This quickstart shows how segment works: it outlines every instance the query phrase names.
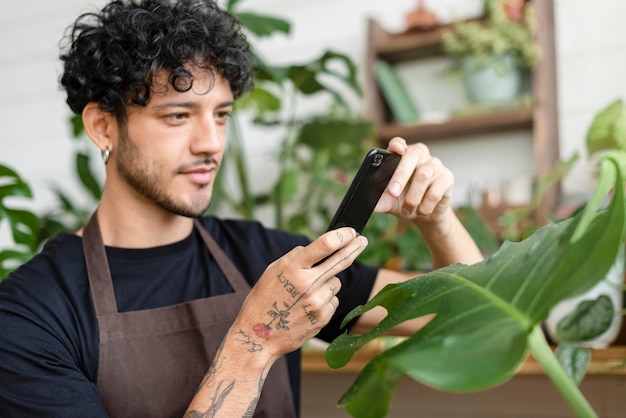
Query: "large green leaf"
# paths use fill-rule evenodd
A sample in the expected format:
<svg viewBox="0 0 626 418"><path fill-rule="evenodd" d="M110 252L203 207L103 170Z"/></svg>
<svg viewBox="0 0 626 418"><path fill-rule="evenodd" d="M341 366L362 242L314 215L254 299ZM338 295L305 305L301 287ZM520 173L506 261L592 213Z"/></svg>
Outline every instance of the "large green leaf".
<svg viewBox="0 0 626 418"><path fill-rule="evenodd" d="M342 335L331 344L326 353L327 363L335 368L344 366L361 346L405 321L428 314L437 315L426 326L403 342L374 358L362 371L339 402L353 415L360 417L380 417L385 416L397 382L406 375L436 389L457 392L483 390L500 384L512 377L527 354L529 335L536 333L536 325L545 319L552 307L561 300L585 292L605 276L624 241L625 209L620 164L614 158L603 158L599 190L606 190L607 184L615 186L614 196L607 210L597 211L597 202L593 199L588 207L573 218L538 229L519 243L505 242L498 251L485 261L469 266L459 264L440 269L403 283L387 286L365 305L356 309L345 319L344 323L377 306L383 306L389 314L374 329L363 335Z"/></svg>

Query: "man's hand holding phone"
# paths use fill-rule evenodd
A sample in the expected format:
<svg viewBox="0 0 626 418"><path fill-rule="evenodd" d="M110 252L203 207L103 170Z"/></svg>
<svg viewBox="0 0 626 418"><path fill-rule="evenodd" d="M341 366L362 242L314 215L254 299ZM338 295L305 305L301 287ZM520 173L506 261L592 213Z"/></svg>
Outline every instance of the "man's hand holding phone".
<svg viewBox="0 0 626 418"><path fill-rule="evenodd" d="M402 218L415 221L419 224L424 222L430 224L439 222L449 215L451 210L450 202L454 179L452 172L442 164L441 160L431 155L428 147L421 143L408 145L403 138L394 138L390 141L387 151L400 155L401 159L375 209L376 212L390 213Z"/></svg>
<svg viewBox="0 0 626 418"><path fill-rule="evenodd" d="M482 255L452 209L451 204L451 196L454 180L452 172L444 166L438 158L432 156L428 148L423 144L414 144L408 145L404 139L396 137L391 140L386 150L372 150L366 157L359 171L366 174L356 176L350 187L328 229L331 230L341 226L350 226L360 233L373 211L392 214L417 226L422 233L433 257L433 267L436 268L458 262L470 264L482 260ZM379 181L374 181L373 173L381 174ZM382 155L382 161L376 161L376 155ZM386 159L389 164L382 167Z"/></svg>
<svg viewBox="0 0 626 418"><path fill-rule="evenodd" d="M348 190L329 225L328 230L333 230L340 227L349 226L361 233L374 210L381 196L384 192L400 160L400 155L376 148L369 151L365 157Z"/></svg>
<svg viewBox="0 0 626 418"><path fill-rule="evenodd" d="M393 138L390 142L387 150L373 149L368 152L331 222L328 231L343 226L350 226L361 233L373 211L393 214L398 217L421 222L439 222L450 210L450 201L453 183L453 175L438 158L432 156L424 144L407 145L403 138Z"/></svg>

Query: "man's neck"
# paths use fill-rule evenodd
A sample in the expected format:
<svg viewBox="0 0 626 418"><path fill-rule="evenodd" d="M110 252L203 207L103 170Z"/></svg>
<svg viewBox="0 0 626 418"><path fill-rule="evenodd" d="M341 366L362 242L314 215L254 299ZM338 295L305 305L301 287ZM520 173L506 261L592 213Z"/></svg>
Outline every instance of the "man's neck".
<svg viewBox="0 0 626 418"><path fill-rule="evenodd" d="M159 246L177 242L184 239L190 234L193 227L193 219L168 212L154 204L137 207L126 205L107 195L105 190L102 197L97 214L104 245L126 248L145 248Z"/></svg>

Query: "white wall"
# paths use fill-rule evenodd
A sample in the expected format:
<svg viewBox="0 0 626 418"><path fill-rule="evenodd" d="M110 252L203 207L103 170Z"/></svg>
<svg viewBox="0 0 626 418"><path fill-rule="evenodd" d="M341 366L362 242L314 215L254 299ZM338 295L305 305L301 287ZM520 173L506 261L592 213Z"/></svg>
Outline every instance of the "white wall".
<svg viewBox="0 0 626 418"><path fill-rule="evenodd" d="M26 2L0 1L0 161L13 167L31 183L36 196L34 206L44 208L53 204L51 186L56 183L71 191L77 190L71 158L74 144L71 138L68 121L70 114L57 83L59 72L57 45L65 27L90 4L102 5L104 1L58 0L33 0ZM562 157L568 157L575 150L583 148L585 131L594 113L614 99L626 96L626 84L621 80L626 72L626 27L621 21L626 12L626 3L622 0L599 0L593 3L583 0L556 0L556 10L560 120ZM416 0L318 0L314 2L299 0L243 0L240 7L289 18L293 24L293 35L261 42L260 51L270 62L281 63L308 59L318 56L322 50L330 48L348 54L361 64L364 53L366 18L374 15L390 30L402 30L404 23L404 15L416 7ZM506 140L524 156L516 159L520 164L490 167L476 164L466 155L471 152L488 155L488 160L497 162L500 151L489 138L481 139L478 145L444 143L432 147L457 174L457 183L467 186L473 177L485 178L504 169L523 171L531 159L529 150L516 144L521 140L514 135ZM266 170L265 162L274 157L278 139L264 132L246 131L250 163L255 171ZM476 0L427 0L426 4L448 19L458 17L463 9L474 4ZM260 187L269 180L266 171L253 177ZM464 199L467 193L460 191L457 198Z"/></svg>
<svg viewBox="0 0 626 418"><path fill-rule="evenodd" d="M601 0L593 2L582 0L556 0L557 55L558 69L557 67L561 157L566 159L578 150L584 157L584 147L586 131L595 114L614 100L626 97L626 27L619 22L626 12L626 2L619 0ZM565 182L566 189L572 194L584 193L590 185L588 174L589 166L583 162Z"/></svg>

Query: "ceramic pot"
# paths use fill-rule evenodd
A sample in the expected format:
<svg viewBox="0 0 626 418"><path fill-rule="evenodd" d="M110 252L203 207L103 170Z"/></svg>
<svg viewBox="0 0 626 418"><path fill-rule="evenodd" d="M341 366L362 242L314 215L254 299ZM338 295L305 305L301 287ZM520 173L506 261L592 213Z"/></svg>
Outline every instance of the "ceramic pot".
<svg viewBox="0 0 626 418"><path fill-rule="evenodd" d="M609 328L602 334L592 339L575 343L581 347L596 348L606 348L615 341L619 334L621 329L622 317L624 274L624 249L622 248L612 266L604 279L587 292L579 296L562 301L553 308L545 322L545 328L550 338L557 343L560 342L556 332L557 325L562 318L570 313L574 312L579 303L588 300L595 300L601 295L607 295L611 300L615 314Z"/></svg>
<svg viewBox="0 0 626 418"><path fill-rule="evenodd" d="M460 64L462 81L466 96L470 102L480 104L508 104L514 102L521 92L523 84L523 75L521 69L516 65L515 58L512 54L507 54L500 56L491 56L484 60L480 60L474 56L470 55L461 58Z"/></svg>

